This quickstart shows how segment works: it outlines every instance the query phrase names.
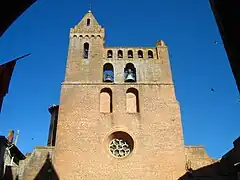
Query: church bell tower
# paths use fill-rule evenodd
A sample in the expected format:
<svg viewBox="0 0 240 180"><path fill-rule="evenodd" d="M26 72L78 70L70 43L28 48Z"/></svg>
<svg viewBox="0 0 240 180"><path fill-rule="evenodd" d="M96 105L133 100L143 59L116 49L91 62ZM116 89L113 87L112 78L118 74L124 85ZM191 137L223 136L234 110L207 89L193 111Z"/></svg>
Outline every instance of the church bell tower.
<svg viewBox="0 0 240 180"><path fill-rule="evenodd" d="M104 40L105 32L90 10L83 18L70 32L70 39L66 69L65 79L62 85L54 160L54 164L60 179L110 180L174 180L184 174L185 162L183 136L179 105L176 99L174 85L172 79L167 45L162 41L157 41L156 47L104 47Z"/></svg>

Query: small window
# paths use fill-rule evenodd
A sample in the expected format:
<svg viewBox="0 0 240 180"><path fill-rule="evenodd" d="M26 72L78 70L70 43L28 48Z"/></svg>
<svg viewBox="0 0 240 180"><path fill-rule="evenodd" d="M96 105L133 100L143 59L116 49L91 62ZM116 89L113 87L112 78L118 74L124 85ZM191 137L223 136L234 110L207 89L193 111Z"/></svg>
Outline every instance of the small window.
<svg viewBox="0 0 240 180"><path fill-rule="evenodd" d="M143 58L143 52L144 51L140 50L138 52L138 58Z"/></svg>
<svg viewBox="0 0 240 180"><path fill-rule="evenodd" d="M126 111L129 113L135 113L139 112L139 94L137 89L133 88L129 88L126 93Z"/></svg>
<svg viewBox="0 0 240 180"><path fill-rule="evenodd" d="M107 64L104 64L103 69L103 82L114 82L114 72L113 65L109 63L105 63Z"/></svg>
<svg viewBox="0 0 240 180"><path fill-rule="evenodd" d="M150 49L148 52L148 58L153 58L153 53Z"/></svg>
<svg viewBox="0 0 240 180"><path fill-rule="evenodd" d="M122 50L118 50L118 58L123 58L123 51Z"/></svg>
<svg viewBox="0 0 240 180"><path fill-rule="evenodd" d="M84 43L84 50L83 54L84 52L83 56L86 60L87 59L89 55L89 44L88 43Z"/></svg>
<svg viewBox="0 0 240 180"><path fill-rule="evenodd" d="M87 26L90 26L90 19L87 19Z"/></svg>
<svg viewBox="0 0 240 180"><path fill-rule="evenodd" d="M100 95L100 112L105 113L111 113L112 111L112 90L109 88L105 88L101 90Z"/></svg>
<svg viewBox="0 0 240 180"><path fill-rule="evenodd" d="M107 58L112 58L113 53L112 50L108 50L107 53Z"/></svg>
<svg viewBox="0 0 240 180"><path fill-rule="evenodd" d="M134 51L130 50L128 52L128 58L133 58L133 52Z"/></svg>
<svg viewBox="0 0 240 180"><path fill-rule="evenodd" d="M127 63L124 69L124 74L125 82L136 82L136 69L132 63L128 63L128 65Z"/></svg>

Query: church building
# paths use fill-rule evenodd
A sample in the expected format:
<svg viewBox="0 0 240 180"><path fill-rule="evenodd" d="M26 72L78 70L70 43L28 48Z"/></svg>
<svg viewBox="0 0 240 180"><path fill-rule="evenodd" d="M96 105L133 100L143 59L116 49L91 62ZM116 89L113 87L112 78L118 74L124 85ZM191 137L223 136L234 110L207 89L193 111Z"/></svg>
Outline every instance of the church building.
<svg viewBox="0 0 240 180"><path fill-rule="evenodd" d="M54 161L58 175L64 179L68 178L81 177L87 179L122 179L170 179L179 177L185 170L185 161L183 137L179 106L175 96L174 85L172 79L168 54L168 49L163 41L157 41L155 47L104 47L105 29L100 26L90 10L83 18L70 32L70 39L67 64L66 67L65 79L62 84L56 140Z"/></svg>

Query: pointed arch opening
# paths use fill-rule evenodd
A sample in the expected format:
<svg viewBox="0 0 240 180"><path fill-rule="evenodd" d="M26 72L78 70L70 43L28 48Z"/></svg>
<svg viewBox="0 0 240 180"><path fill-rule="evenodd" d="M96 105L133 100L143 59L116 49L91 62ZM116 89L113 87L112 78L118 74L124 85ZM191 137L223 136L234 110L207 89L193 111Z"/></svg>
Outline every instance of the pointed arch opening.
<svg viewBox="0 0 240 180"><path fill-rule="evenodd" d="M103 88L100 93L100 112L105 113L112 113L112 90L109 88Z"/></svg>
<svg viewBox="0 0 240 180"><path fill-rule="evenodd" d="M140 50L138 52L138 58L143 58L143 52L144 51Z"/></svg>
<svg viewBox="0 0 240 180"><path fill-rule="evenodd" d="M105 65L104 63L103 70L103 82L114 82L114 69L112 64L110 63L106 63Z"/></svg>
<svg viewBox="0 0 240 180"><path fill-rule="evenodd" d="M118 58L123 58L123 51L122 50L118 50Z"/></svg>
<svg viewBox="0 0 240 180"><path fill-rule="evenodd" d="M126 64L126 65L124 69L124 74L125 82L136 82L136 67L135 69L134 64L130 63Z"/></svg>
<svg viewBox="0 0 240 180"><path fill-rule="evenodd" d="M153 51L149 50L148 51L148 58L153 58Z"/></svg>
<svg viewBox="0 0 240 180"><path fill-rule="evenodd" d="M133 58L133 52L134 51L130 50L128 52L128 58Z"/></svg>
<svg viewBox="0 0 240 180"><path fill-rule="evenodd" d="M107 53L107 58L112 58L113 54L113 51L112 50L108 50Z"/></svg>
<svg viewBox="0 0 240 180"><path fill-rule="evenodd" d="M88 17L87 22L87 26L90 26L91 21Z"/></svg>
<svg viewBox="0 0 240 180"><path fill-rule="evenodd" d="M83 58L84 57L86 59L88 59L89 53L89 43L84 43L84 48L83 46L84 50L83 52L84 52Z"/></svg>
<svg viewBox="0 0 240 180"><path fill-rule="evenodd" d="M126 111L129 113L136 113L140 112L139 105L139 94L137 89L133 88L129 88L126 92Z"/></svg>

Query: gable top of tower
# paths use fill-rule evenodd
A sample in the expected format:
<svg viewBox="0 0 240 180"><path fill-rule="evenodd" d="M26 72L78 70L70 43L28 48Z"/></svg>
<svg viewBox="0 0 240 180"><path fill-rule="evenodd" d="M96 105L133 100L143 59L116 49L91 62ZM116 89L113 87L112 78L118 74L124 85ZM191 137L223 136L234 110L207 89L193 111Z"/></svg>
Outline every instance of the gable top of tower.
<svg viewBox="0 0 240 180"><path fill-rule="evenodd" d="M89 9L88 13L86 13L80 22L73 28L71 28L71 33L100 33L104 32L104 28L102 28L100 24L99 24L94 16L90 10Z"/></svg>

